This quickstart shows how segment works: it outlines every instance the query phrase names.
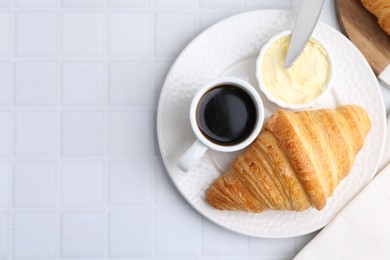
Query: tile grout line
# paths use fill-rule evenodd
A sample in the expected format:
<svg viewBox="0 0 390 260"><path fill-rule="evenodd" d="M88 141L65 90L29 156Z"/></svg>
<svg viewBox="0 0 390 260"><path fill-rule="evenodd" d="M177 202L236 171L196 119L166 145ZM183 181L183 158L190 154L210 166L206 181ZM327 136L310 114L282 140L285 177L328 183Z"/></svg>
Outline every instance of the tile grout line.
<svg viewBox="0 0 390 260"><path fill-rule="evenodd" d="M114 56L108 57L107 60L111 62L114 61L122 62L139 61L149 61L151 57L133 55L129 54L128 55ZM74 62L78 61L85 62L97 62L101 61L101 57L95 56L73 56L67 55L69 56L62 57L62 60L68 62ZM24 57L13 57L12 59L15 61L32 62L43 61L48 62L52 61L53 63L57 59L53 56L37 57L39 56L26 56ZM172 59L172 56L157 56L152 59L159 61L168 61ZM12 58L6 57L0 57L0 62L10 62Z"/></svg>
<svg viewBox="0 0 390 260"><path fill-rule="evenodd" d="M195 213L199 215L199 222L198 226L199 232L198 242L199 240L198 251L198 256L196 256L200 258L203 257L203 220L204 222L202 215L201 215L197 212ZM195 12L196 26L196 33L195 37L201 32L200 17L201 11L200 4L200 0L196 0Z"/></svg>
<svg viewBox="0 0 390 260"><path fill-rule="evenodd" d="M77 7L64 7L60 5L60 9L64 12L69 13L101 13L107 10L108 12L125 13L144 13L150 11L150 7L146 8L138 8L121 6L117 7ZM32 6L28 7L19 7L15 8L16 12L20 12L25 13L23 12L34 13L49 13L57 11L58 7L34 7ZM184 10L190 10L188 9L179 9L159 8L155 8L156 10L165 12L174 13L180 13ZM4 7L0 6L0 12L5 12L9 11L13 9L12 7ZM147 0L145 1L151 1Z"/></svg>
<svg viewBox="0 0 390 260"><path fill-rule="evenodd" d="M61 260L62 254L62 214L61 210L62 196L62 176L63 178L62 166L62 114L61 110L62 104L63 79L62 74L63 69L62 58L62 14L61 10L62 2L61 0L57 0L57 8L56 13L57 17L56 46L57 81L56 79L57 86L57 93L56 97L57 101L57 147L57 159L56 157L57 165L57 226L58 230L57 239L57 246L56 250L57 258Z"/></svg>
<svg viewBox="0 0 390 260"><path fill-rule="evenodd" d="M156 17L157 13L155 7L155 1L149 0L149 26L150 30L149 35L150 39L149 54L149 71L150 75L149 88L151 90L149 93L149 99L150 107L154 101L155 87L155 83L154 73L156 68L155 63L155 47ZM151 257L156 258L157 256L157 212L155 199L156 193L155 189L156 185L155 180L155 163L153 159L153 166L149 178L149 194L150 198L149 198L151 210L149 210L149 220L152 228L149 230L150 234L151 245ZM152 116L150 125L152 129L152 146L148 148L152 150L153 154L155 149L154 144L154 121L154 109L148 114Z"/></svg>
<svg viewBox="0 0 390 260"><path fill-rule="evenodd" d="M104 239L104 257L107 258L110 256L110 236L109 227L110 229L109 220L110 213L109 208L109 194L110 190L109 181L109 143L110 142L109 135L109 65L108 61L110 44L109 41L109 24L111 12L108 11L109 7L108 0L104 1L104 10L103 41L103 58L102 62L104 67L103 71L104 71L103 79L104 85L103 89L104 123L104 155L103 163L104 167L103 189L104 199Z"/></svg>
<svg viewBox="0 0 390 260"><path fill-rule="evenodd" d="M56 110L56 105L52 106L53 105L47 106L32 106L28 105L30 106L19 106L15 108L6 108L1 110L4 111L20 111L24 112L29 111L37 111ZM100 105L93 105L88 106L88 105L83 106L79 105L63 105L61 108L62 111L74 111L93 110L98 111L96 110L101 110L105 108ZM149 109L149 107L142 105L137 105L133 106L127 105L111 105L113 106L108 106L107 109L114 111L127 110L142 110ZM30 155L33 156L35 155Z"/></svg>
<svg viewBox="0 0 390 260"><path fill-rule="evenodd" d="M143 207L141 204L135 205L124 205L114 204L113 206L109 206L107 209L110 211L116 210L116 211L139 210L145 210L151 207L147 205ZM80 206L61 206L61 210L72 211L77 211L81 212L88 211L104 211L105 206L90 206L86 207ZM42 211L52 210L56 210L56 207L40 206L31 206L27 205L27 206L23 205L15 209L15 211L20 212L33 212L37 210ZM168 205L158 206L152 207L156 210L178 210L186 208L191 209L190 205L183 204L185 205ZM5 207L4 209L0 209L0 211L4 211ZM95 162L97 161L92 161Z"/></svg>
<svg viewBox="0 0 390 260"><path fill-rule="evenodd" d="M22 155L17 157L18 162L19 161L28 162L36 161L41 162L51 161L55 161L57 157L55 156L42 156L38 155L34 156L24 155ZM86 156L81 155L79 156L68 156L64 155L63 157L61 154L61 160L68 162L69 161L77 161L94 160L98 160L102 161L105 157L101 155L91 156L90 155ZM130 156L131 156L135 159L147 159L149 158L144 156L146 155L128 154L124 154L120 155L113 155L107 156L107 159L112 160L125 160ZM0 158L1 161L12 160L13 160L13 156L5 156ZM156 156L157 158L161 158L162 157Z"/></svg>
<svg viewBox="0 0 390 260"><path fill-rule="evenodd" d="M15 182L15 171L14 167L15 161L15 148L16 144L15 131L16 123L15 117L15 113L13 110L14 107L15 87L16 78L15 73L15 64L14 60L15 54L16 31L15 27L16 21L15 9L14 5L15 5L14 1L10 1L11 10L10 11L10 48L10 61L12 72L12 80L11 87L12 85L11 95L9 99L9 107L12 112L12 147L11 151L12 157L9 164L10 170L10 188L9 195L10 193L9 204L9 214L8 219L9 223L8 246L8 255L12 260L14 257L14 246L15 242L14 240L15 236L14 231L16 230L15 226L14 215L15 214L14 207L14 198L15 188L14 190Z"/></svg>

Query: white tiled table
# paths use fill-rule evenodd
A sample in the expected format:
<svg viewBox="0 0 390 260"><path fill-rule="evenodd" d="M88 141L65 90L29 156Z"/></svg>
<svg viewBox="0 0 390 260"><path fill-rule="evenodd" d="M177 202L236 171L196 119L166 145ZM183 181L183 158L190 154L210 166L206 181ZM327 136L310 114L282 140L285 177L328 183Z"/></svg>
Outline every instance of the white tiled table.
<svg viewBox="0 0 390 260"><path fill-rule="evenodd" d="M315 234L289 239L255 239L229 232L209 222L196 213L180 196L173 186L162 165L156 140L155 125L157 99L166 73L178 53L196 34L218 20L236 13L259 8L288 8L289 0L35 0L0 0L0 259L57 259L61 258L96 259L117 258L126 259L288 259L295 255ZM332 0L327 0L321 17L322 21L338 28ZM386 99L390 104L390 91L383 89Z"/></svg>

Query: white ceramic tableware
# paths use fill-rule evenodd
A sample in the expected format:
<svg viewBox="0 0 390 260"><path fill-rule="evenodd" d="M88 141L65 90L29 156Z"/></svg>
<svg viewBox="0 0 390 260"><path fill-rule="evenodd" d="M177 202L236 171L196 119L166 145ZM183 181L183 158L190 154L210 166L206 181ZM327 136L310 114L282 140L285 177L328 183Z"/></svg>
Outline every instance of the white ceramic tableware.
<svg viewBox="0 0 390 260"><path fill-rule="evenodd" d="M178 162L178 166L182 171L187 172L200 157L209 149L221 152L232 152L240 150L246 147L251 143L252 143L259 133L263 124L264 118L264 107L261 99L256 89L247 82L241 79L234 77L221 77L209 82L199 89L192 100L189 115L192 129L197 139L187 151L183 155ZM255 107L257 117L250 134L238 143L231 145L225 145L217 143L209 139L201 130L197 113L198 107L203 97L211 90L219 86L229 86L229 85L237 87L245 91L251 98Z"/></svg>
<svg viewBox="0 0 390 260"><path fill-rule="evenodd" d="M273 36L262 46L258 57L256 61L256 76L260 89L269 100L274 103L283 108L287 108L295 110L306 108L308 108L319 102L325 95L327 95L332 87L333 77L334 71L332 54L331 53L326 46L326 45L314 36L311 37L314 41L320 44L320 45L326 53L329 66L328 79L326 84L320 95L308 102L304 103L288 103L280 99L271 93L267 87L263 79L263 75L261 66L265 55L267 51L272 44L286 36L290 35L292 31L283 31Z"/></svg>
<svg viewBox="0 0 390 260"><path fill-rule="evenodd" d="M377 171L378 165L383 152L386 123L385 110L383 100L377 79L366 60L356 47L342 33L319 21L313 34L314 37L321 40L333 54L335 71L334 72L333 86L329 93L309 109L332 108L347 104L354 104L362 106L370 116L372 127L349 175L339 185L332 196L328 199L326 207L320 211L311 208L302 212L280 211L269 210L260 214L217 210L208 204L204 199L206 191L214 180L229 169L234 157L227 153L208 151L186 175L177 168L177 161L194 141L194 136L188 117L192 98L203 83L222 76L233 76L241 78L255 86L257 81L254 75L256 60L261 46L277 33L289 29L290 15L289 11L273 10L258 10L237 15L224 20L209 28L194 39L181 53L171 68L166 78L160 97L157 118L157 128L159 147L167 172L178 191L194 209L211 221L225 228L239 233L257 237L290 237L310 233L323 227L370 181ZM266 118L280 108L261 95L264 105Z"/></svg>

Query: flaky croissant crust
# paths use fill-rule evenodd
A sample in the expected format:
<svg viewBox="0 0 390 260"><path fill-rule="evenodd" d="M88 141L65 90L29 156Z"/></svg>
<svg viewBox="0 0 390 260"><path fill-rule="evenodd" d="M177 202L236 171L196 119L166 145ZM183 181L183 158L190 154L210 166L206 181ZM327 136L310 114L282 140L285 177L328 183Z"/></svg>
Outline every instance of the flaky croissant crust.
<svg viewBox="0 0 390 260"><path fill-rule="evenodd" d="M362 4L367 10L373 14L378 18L378 22L382 29L390 35L390 0L361 0Z"/></svg>
<svg viewBox="0 0 390 260"><path fill-rule="evenodd" d="M217 179L211 186L207 192L206 199L209 204L218 209L225 210L238 210L254 212L261 212L267 209L302 211L312 206L319 210L325 206L327 198L332 195L337 185L351 170L356 155L363 145L365 138L371 127L370 120L365 110L359 106L350 105L340 107L336 110L326 109L313 111L293 112L281 110L277 112L267 121L263 130L247 150L234 161L229 171Z"/></svg>

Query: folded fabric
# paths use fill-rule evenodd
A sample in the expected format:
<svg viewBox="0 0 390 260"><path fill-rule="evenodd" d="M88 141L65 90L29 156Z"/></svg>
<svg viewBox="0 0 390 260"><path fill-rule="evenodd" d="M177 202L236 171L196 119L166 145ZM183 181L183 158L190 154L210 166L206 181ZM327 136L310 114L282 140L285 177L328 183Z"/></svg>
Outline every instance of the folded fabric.
<svg viewBox="0 0 390 260"><path fill-rule="evenodd" d="M312 241L308 243L294 259L299 260L310 259L390 259L390 116L388 120L387 137L387 143L384 150L384 156L380 168L387 164L375 178L325 227Z"/></svg>

